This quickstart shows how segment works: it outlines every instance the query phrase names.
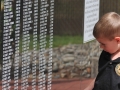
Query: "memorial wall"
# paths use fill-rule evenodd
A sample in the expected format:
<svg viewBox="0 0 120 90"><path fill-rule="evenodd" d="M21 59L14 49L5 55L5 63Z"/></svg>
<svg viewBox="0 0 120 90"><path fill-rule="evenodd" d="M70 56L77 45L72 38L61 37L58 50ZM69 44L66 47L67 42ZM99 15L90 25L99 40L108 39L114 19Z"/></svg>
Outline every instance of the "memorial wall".
<svg viewBox="0 0 120 90"><path fill-rule="evenodd" d="M1 27L2 32L1 35L3 40L1 40L2 47L1 54L2 54L1 58L2 68L2 78L1 76L2 84L2 90L21 90L28 90L30 87L30 90L37 90L35 89L44 90L51 90L52 67L52 56L53 36L53 30L54 10L54 0L46 1L48 0L5 0L1 2L4 4L4 9L2 14L1 15L1 20L3 20L3 27L2 25L3 29ZM46 46L48 43L48 47L47 49L49 58L45 59ZM29 79L31 73L32 74L32 78L30 81ZM47 67L47 74L45 74L45 70ZM32 40L32 47L30 47L31 40ZM29 52L30 48L32 48L32 52ZM46 38L49 38L49 41L46 41ZM36 65L36 63L37 62L40 64ZM36 57L38 53L39 57ZM13 85L11 86L11 81ZM2 17L3 14L4 20ZM31 81L31 85L29 84ZM32 38L31 36L32 33ZM38 51L39 53L36 52ZM31 57L32 54L32 59ZM47 65L46 63L47 60ZM38 86L37 88L35 87Z"/></svg>
<svg viewBox="0 0 120 90"><path fill-rule="evenodd" d="M82 90L86 87L89 83L97 74L98 70L97 71L98 63L98 58L101 52L98 42L94 38L92 34L93 27L98 20L101 15L109 11L115 11L119 13L119 7L120 7L118 3L111 0L4 0L0 0L0 23L1 21L0 28L0 90L62 90L76 90L75 87L78 87L78 90ZM108 3L110 1L109 5L106 9L106 2ZM118 7L111 7L112 3L113 5ZM66 42L68 44L60 44ZM64 89L65 86L69 88ZM60 37L57 40L56 37ZM79 42L73 42L77 40ZM78 84L75 84L76 80ZM57 41L58 47L56 44ZM85 84L83 83L88 82ZM73 86L77 85L79 86ZM62 42L61 40L62 37Z"/></svg>

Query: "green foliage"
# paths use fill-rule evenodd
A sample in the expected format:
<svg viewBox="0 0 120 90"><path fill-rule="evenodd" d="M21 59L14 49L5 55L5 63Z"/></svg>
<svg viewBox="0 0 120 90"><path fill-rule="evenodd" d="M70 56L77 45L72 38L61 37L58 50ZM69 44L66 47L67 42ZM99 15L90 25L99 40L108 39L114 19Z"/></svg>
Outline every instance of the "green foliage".
<svg viewBox="0 0 120 90"><path fill-rule="evenodd" d="M53 41L53 47L57 47L69 44L78 44L82 43L83 40L82 36L54 36Z"/></svg>
<svg viewBox="0 0 120 90"><path fill-rule="evenodd" d="M64 45L73 44L81 44L83 40L82 36L53 36L53 49L55 47L59 47ZM31 51L33 48L33 35L30 35L30 41L29 46ZM47 36L46 39L47 43L46 44L46 48L50 47L49 46L49 36ZM22 50L22 37L20 40L20 53ZM40 43L39 42L39 38L37 42L37 47L35 48L39 49Z"/></svg>

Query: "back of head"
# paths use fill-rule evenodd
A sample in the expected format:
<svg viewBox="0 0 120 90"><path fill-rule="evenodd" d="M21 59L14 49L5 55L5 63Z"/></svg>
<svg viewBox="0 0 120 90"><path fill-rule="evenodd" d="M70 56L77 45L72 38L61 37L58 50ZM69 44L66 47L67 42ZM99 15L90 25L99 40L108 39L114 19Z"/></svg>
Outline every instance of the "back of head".
<svg viewBox="0 0 120 90"><path fill-rule="evenodd" d="M114 12L111 12L107 13L101 17L97 23L95 25L93 30L93 34L95 38L104 37L110 40L112 40L114 37L119 36L120 38L120 15Z"/></svg>

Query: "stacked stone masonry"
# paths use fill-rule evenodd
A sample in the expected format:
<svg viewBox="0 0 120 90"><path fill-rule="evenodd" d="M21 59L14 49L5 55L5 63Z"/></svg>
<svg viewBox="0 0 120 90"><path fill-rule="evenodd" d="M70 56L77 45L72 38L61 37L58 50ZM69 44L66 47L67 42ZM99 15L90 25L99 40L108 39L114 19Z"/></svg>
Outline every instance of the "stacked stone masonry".
<svg viewBox="0 0 120 90"><path fill-rule="evenodd" d="M66 45L61 47L53 48L53 53L52 70L52 77L53 79L66 78L80 78L84 77L85 78L94 78L97 74L98 61L100 54L102 50L99 47L99 43L95 40L88 43L82 44L74 44ZM31 58L30 63L30 65L29 65L31 69L30 70L29 78L32 78L32 63L36 63L37 66L36 71L39 72L39 61L38 63L39 55L39 51L36 51L37 55L37 61L35 62L31 59L33 59L33 51L32 49L29 53L29 54ZM46 62L46 68L45 72L47 76L47 63L49 56L48 50L47 48L45 52ZM12 70L14 70L14 56L13 54L11 61L12 64L11 69L11 76L13 75ZM22 60L22 54L20 54L20 59L19 66L20 74L21 72ZM2 66L0 66L0 70L2 73ZM21 73L20 75L19 77L21 77Z"/></svg>

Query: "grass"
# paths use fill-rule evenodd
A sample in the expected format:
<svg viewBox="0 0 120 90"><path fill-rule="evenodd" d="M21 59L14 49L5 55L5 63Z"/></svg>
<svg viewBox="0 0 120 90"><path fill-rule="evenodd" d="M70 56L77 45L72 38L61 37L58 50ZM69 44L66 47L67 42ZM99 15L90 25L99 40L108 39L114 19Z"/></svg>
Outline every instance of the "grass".
<svg viewBox="0 0 120 90"><path fill-rule="evenodd" d="M53 41L53 47L57 47L69 44L78 44L82 43L83 40L82 36L54 36Z"/></svg>
<svg viewBox="0 0 120 90"><path fill-rule="evenodd" d="M55 47L59 47L64 45L73 44L81 44L83 40L82 36L53 36L53 49ZM30 40L29 47L31 51L33 48L33 35L30 35ZM46 48L50 47L49 46L49 42L48 44L49 40L49 36L47 36L46 39L47 43L46 44ZM20 53L22 50L22 37L20 40ZM37 39L37 49L39 49L40 43L39 44L39 39Z"/></svg>

